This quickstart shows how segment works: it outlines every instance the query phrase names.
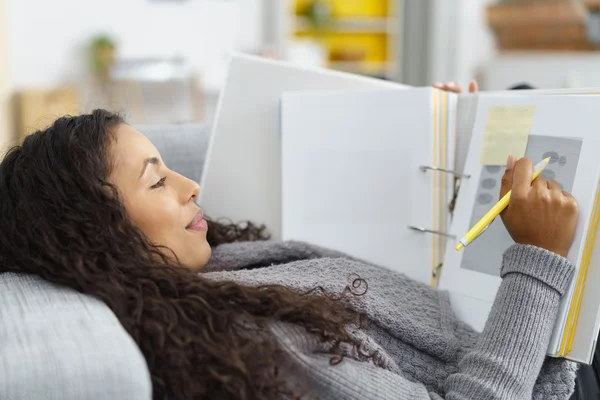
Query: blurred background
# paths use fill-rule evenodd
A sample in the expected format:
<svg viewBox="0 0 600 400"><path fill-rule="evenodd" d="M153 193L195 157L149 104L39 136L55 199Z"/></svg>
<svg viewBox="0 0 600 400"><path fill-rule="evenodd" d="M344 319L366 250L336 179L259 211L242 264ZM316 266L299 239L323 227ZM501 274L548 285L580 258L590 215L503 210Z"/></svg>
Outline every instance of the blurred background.
<svg viewBox="0 0 600 400"><path fill-rule="evenodd" d="M35 128L46 125L59 115L80 113L100 106L123 112L130 123L154 125L210 123L214 115L217 98L226 78L227 55L232 51L254 54L305 65L320 66L415 85L429 85L437 81L455 81L464 86L472 79L477 79L482 90L498 90L522 83L544 88L600 87L600 0L186 0L0 0L0 147L14 143Z"/></svg>

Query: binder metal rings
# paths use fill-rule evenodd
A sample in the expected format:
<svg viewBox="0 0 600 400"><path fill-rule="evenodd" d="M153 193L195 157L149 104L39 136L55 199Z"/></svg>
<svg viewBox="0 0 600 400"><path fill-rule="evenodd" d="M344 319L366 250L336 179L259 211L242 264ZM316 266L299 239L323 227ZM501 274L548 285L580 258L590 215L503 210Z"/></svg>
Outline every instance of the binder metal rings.
<svg viewBox="0 0 600 400"><path fill-rule="evenodd" d="M428 170L437 171L451 174L457 177L468 179L472 176L468 174L464 174L457 171L445 169L443 168L428 166L420 166L420 168L422 172L426 172Z"/></svg>
<svg viewBox="0 0 600 400"><path fill-rule="evenodd" d="M437 235L439 235L451 238L456 238L456 235L446 233L446 232L437 231L428 229L421 227L408 225L407 228L417 231L425 233L429 233Z"/></svg>

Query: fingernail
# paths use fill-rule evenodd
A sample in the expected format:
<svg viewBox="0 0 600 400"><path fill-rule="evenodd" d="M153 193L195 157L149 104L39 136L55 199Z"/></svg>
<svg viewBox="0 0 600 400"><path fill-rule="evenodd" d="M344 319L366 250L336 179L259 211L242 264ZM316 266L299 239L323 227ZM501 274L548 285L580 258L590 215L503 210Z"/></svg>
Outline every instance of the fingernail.
<svg viewBox="0 0 600 400"><path fill-rule="evenodd" d="M507 169L511 169L510 168L512 164L513 155L511 154L510 153L507 159L506 166Z"/></svg>

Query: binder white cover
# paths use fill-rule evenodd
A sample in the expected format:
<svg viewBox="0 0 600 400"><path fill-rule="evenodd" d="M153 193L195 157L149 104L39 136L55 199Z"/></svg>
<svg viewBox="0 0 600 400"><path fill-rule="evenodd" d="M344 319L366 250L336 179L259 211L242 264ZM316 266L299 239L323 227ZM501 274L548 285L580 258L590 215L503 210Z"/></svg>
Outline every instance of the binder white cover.
<svg viewBox="0 0 600 400"><path fill-rule="evenodd" d="M380 80L323 69L306 67L243 54L233 54L230 60L227 80L219 100L202 176L202 190L199 197L199 203L211 219L226 218L236 221L250 221L266 225L274 240L281 239L281 167L279 107L282 93L291 90L335 90L343 91L366 90L399 90L407 86Z"/></svg>

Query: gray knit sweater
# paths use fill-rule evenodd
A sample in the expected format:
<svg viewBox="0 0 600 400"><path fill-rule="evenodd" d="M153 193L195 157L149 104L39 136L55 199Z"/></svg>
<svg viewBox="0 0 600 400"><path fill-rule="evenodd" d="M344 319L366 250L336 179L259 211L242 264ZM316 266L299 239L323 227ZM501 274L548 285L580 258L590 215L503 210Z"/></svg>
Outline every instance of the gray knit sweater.
<svg viewBox="0 0 600 400"><path fill-rule="evenodd" d="M290 356L296 370L300 370L311 394L321 399L412 399L567 399L573 391L576 368L574 364L563 360L544 358L558 308L560 296L564 293L575 269L566 259L544 250L529 246L515 245L505 252L501 274L503 280L484 330L481 335L454 317L451 311L447 293L435 291L400 274L353 259L342 254L297 242L255 242L223 245L214 250L212 258L205 271L205 276L217 280L232 280L247 285L280 284L305 291L321 285L329 293L340 293L357 274L369 284L366 294L349 299L351 307L367 316L373 322L368 329L355 332L364 342L368 351L377 350L382 357L383 366L375 366L371 361L357 361L347 356L337 367L329 364L330 356L318 340L299 327L279 322L272 323L272 329Z"/></svg>

